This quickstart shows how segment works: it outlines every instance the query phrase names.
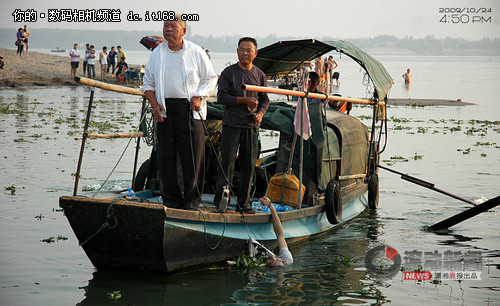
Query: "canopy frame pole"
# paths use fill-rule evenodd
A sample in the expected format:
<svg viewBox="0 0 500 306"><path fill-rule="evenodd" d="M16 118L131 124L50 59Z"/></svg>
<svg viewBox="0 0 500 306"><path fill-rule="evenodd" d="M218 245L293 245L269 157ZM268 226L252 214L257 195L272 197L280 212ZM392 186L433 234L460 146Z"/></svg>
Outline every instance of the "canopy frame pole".
<svg viewBox="0 0 500 306"><path fill-rule="evenodd" d="M75 178L74 188L73 192L73 196L76 196L77 194L78 187L81 168L82 163L83 159L83 155L86 141L88 133L88 129L93 100L94 93L93 89L90 94L90 95L87 112L84 127L81 146L79 156L76 173Z"/></svg>
<svg viewBox="0 0 500 306"><path fill-rule="evenodd" d="M367 99L353 98L344 97L336 96L330 96L326 94L311 93L307 93L307 98L315 98L323 100L327 100L345 102L349 102L353 103L374 105L375 104L381 105L385 105L385 102L380 100L376 101ZM242 90L248 91L270 93L293 96L302 97L306 97L306 92L302 91L287 90L276 88L244 84L241 87Z"/></svg>
<svg viewBox="0 0 500 306"><path fill-rule="evenodd" d="M299 185L298 204L298 209L301 209L302 199L302 186L303 168L304 138L303 139L304 119L304 104L307 103L307 97L304 97L302 103L301 102L300 118L301 116L300 128L301 132L300 137L300 146L299 167Z"/></svg>

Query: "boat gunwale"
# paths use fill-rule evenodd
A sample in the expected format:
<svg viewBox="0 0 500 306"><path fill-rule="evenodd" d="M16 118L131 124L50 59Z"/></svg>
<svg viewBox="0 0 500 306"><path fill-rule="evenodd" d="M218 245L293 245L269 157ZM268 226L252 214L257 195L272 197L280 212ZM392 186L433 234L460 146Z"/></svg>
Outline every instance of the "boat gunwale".
<svg viewBox="0 0 500 306"><path fill-rule="evenodd" d="M67 203L71 202L80 204L87 203L93 203L101 205L110 205L115 200L113 206L123 208L133 206L148 209L164 210L166 219L172 219L198 222L215 223L272 223L271 214L266 212L262 213L260 212L249 214L244 214L233 212L220 213L215 211L191 210L185 210L166 207L162 204L150 202L131 201L124 198L117 199L115 197L99 198L91 198L83 196L62 196L60 199L60 207L65 208L61 203ZM325 206L322 204L289 211L277 212L281 222L299 219L319 214L325 212ZM343 202L345 205L366 191L367 185L365 182L359 188L343 195Z"/></svg>

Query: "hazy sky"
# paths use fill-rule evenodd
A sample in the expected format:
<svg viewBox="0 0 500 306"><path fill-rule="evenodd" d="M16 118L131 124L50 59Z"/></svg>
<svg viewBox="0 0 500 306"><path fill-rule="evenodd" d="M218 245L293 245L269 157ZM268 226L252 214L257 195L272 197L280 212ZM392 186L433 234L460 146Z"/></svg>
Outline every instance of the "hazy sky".
<svg viewBox="0 0 500 306"><path fill-rule="evenodd" d="M184 0L178 1L122 0L118 1L94 0L75 1L61 0L10 0L2 3L2 9L0 13L0 28L16 28L27 23L31 29L46 28L129 30L149 30L157 33L161 31L162 24L158 21L144 22L146 11L176 11L189 14L198 14L199 21L190 22L191 34L208 35L245 35L261 37L273 34L300 38L329 36L335 38L366 38L381 35L394 35L400 38L407 36L418 38L433 34L435 38L460 37L471 40L500 37L500 0L354 0L342 1L328 0L306 1L262 0L244 1L238 0L200 1ZM48 14L48 9L121 9L120 22L48 22L48 17L40 18L41 13ZM37 12L37 22L14 22L13 12L17 9L24 10L32 9ZM129 11L136 12L144 21L126 21ZM444 17L449 23L442 22Z"/></svg>

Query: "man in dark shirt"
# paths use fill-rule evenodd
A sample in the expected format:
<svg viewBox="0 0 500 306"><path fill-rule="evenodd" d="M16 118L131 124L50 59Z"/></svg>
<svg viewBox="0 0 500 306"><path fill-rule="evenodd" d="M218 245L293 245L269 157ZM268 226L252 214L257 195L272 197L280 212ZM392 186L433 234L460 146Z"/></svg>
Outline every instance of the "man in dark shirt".
<svg viewBox="0 0 500 306"><path fill-rule="evenodd" d="M252 63L257 54L257 43L255 39L248 37L244 37L239 40L237 49L238 63L229 66L221 73L218 84L217 102L224 105L223 129L221 139L222 169L219 173L214 204L221 211L225 211L225 205L220 206L222 196L225 186L231 186L235 167L236 155L238 154L240 169L239 178L240 176L237 198L237 211L247 212L251 210L249 200L255 162L258 155L258 128L269 105L269 99L266 93L246 92L241 89L242 84L267 86L266 75Z"/></svg>

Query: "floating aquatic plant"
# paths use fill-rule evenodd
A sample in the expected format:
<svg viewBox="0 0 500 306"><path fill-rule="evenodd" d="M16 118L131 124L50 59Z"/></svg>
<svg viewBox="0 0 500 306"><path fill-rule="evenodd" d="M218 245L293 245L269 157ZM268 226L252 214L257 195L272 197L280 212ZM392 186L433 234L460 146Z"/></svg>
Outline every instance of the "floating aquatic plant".
<svg viewBox="0 0 500 306"><path fill-rule="evenodd" d="M5 187L5 190L11 191L10 192L11 195L15 195L16 191L16 187L13 185L12 185L8 187Z"/></svg>
<svg viewBox="0 0 500 306"><path fill-rule="evenodd" d="M121 292L119 289L118 291L108 292L107 295L108 298L116 302L122 297Z"/></svg>
<svg viewBox="0 0 500 306"><path fill-rule="evenodd" d="M256 257L248 256L250 255L241 254L236 260L236 266L245 268L250 267L254 267L261 266L265 265L265 258L261 256Z"/></svg>

